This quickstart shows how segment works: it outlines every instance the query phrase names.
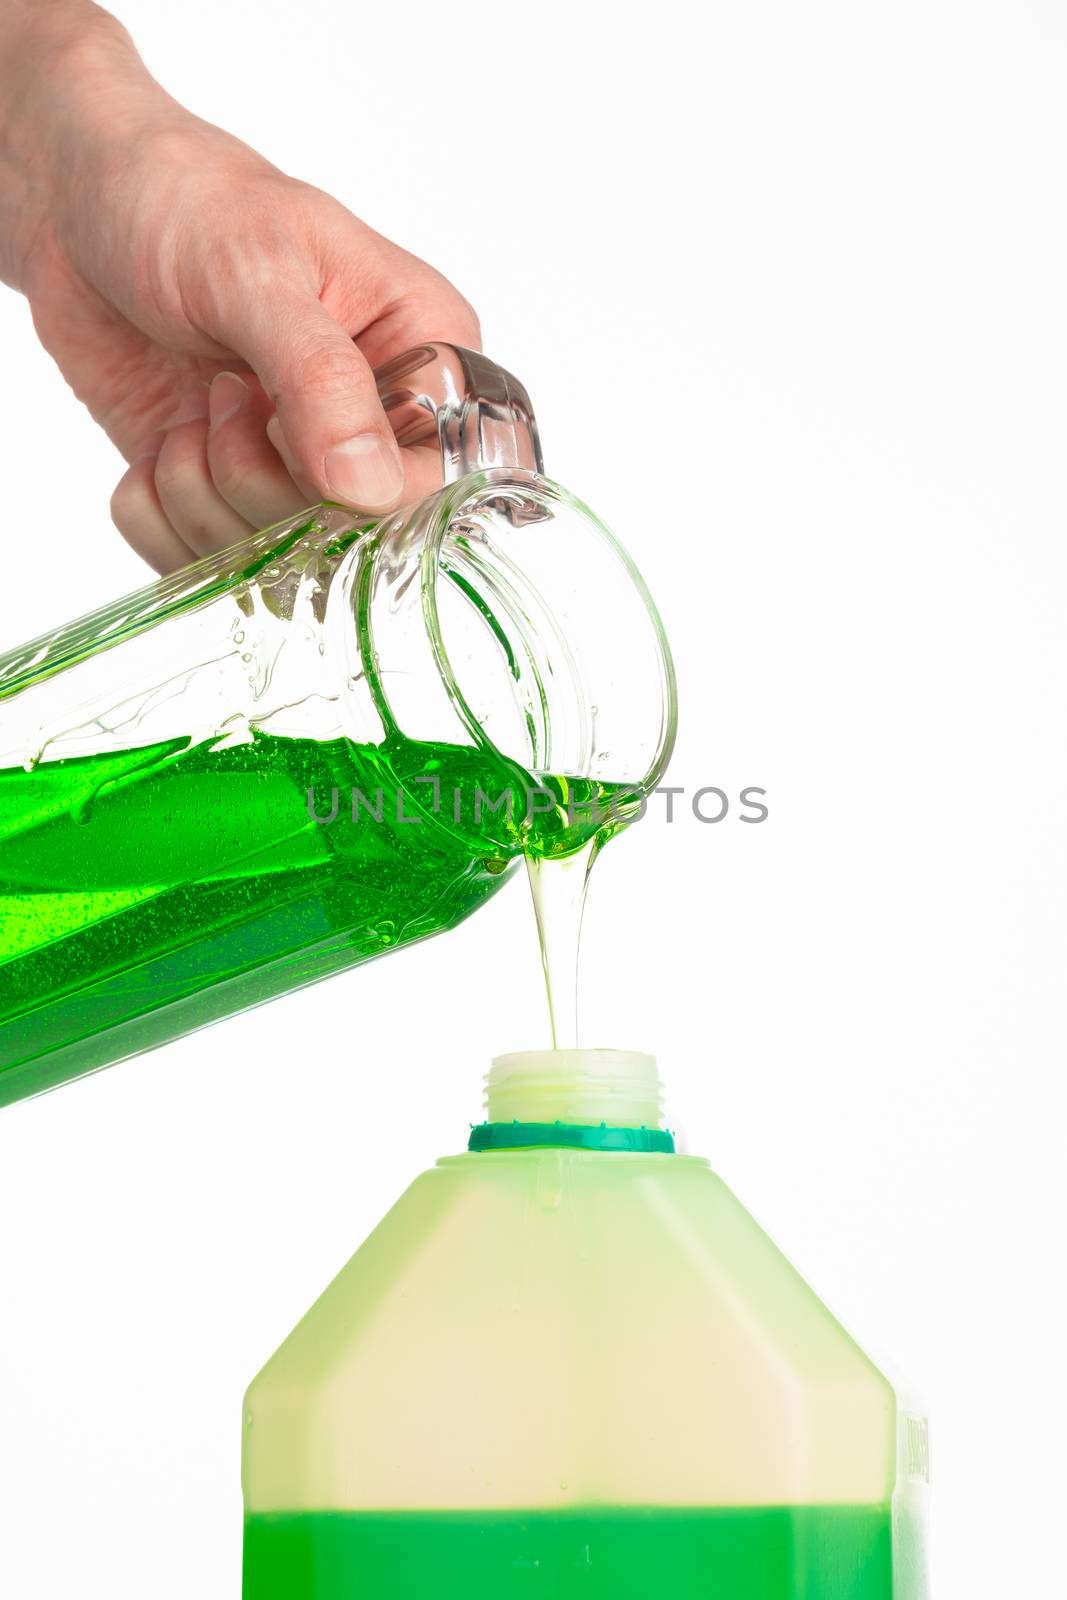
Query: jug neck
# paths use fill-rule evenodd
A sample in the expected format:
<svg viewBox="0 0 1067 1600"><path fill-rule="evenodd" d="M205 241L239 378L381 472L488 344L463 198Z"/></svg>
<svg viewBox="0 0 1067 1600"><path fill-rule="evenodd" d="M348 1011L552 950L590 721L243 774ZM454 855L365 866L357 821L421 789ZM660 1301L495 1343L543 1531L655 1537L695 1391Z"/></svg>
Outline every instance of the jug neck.
<svg viewBox="0 0 1067 1600"><path fill-rule="evenodd" d="M530 472L494 470L470 474L381 524L365 551L356 586L359 669L365 673L384 725L416 740L481 746L531 774L553 774L623 789L637 801L654 787L669 758L675 731L674 675L665 638L648 592L625 552L593 514L562 487Z"/></svg>
<svg viewBox="0 0 1067 1600"><path fill-rule="evenodd" d="M469 1149L479 1151L555 1146L579 1149L671 1153L675 1149L672 1135L662 1127L661 1084L653 1056L608 1049L573 1049L515 1053L495 1058L487 1079L486 1122L472 1130Z"/></svg>

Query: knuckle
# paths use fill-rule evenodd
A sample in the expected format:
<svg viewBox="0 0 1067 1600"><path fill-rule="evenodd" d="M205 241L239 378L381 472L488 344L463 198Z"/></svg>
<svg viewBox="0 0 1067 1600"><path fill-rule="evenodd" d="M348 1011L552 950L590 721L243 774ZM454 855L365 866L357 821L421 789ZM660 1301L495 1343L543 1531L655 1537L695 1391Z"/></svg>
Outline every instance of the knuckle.
<svg viewBox="0 0 1067 1600"><path fill-rule="evenodd" d="M173 497L203 480L204 470L206 426L202 423L191 423L172 430L156 461L154 474L155 486L161 498Z"/></svg>
<svg viewBox="0 0 1067 1600"><path fill-rule="evenodd" d="M120 533L126 536L144 524L153 509L152 496L145 471L131 468L118 483L111 496L110 511L113 523Z"/></svg>
<svg viewBox="0 0 1067 1600"><path fill-rule="evenodd" d="M248 223L249 231L243 238L214 244L209 260L205 264L206 289L213 292L219 303L231 309L246 306L250 295L267 296L292 277L292 246L287 240L273 236L270 223L254 218Z"/></svg>
<svg viewBox="0 0 1067 1600"><path fill-rule="evenodd" d="M255 186L234 202L219 199L232 218L230 231L212 230L207 236L191 238L183 265L191 299L212 333L227 334L232 324L246 317L250 303L258 299L266 305L279 293L304 293L313 279L307 250L291 213L273 186Z"/></svg>
<svg viewBox="0 0 1067 1600"><path fill-rule="evenodd" d="M354 351L348 351L339 346L320 346L301 355L295 363L294 375L298 389L330 401L356 398L360 390L359 371Z"/></svg>
<svg viewBox="0 0 1067 1600"><path fill-rule="evenodd" d="M263 472L259 455L248 450L237 440L221 438L213 443L209 451L209 468L214 485L223 498L232 504L245 498Z"/></svg>

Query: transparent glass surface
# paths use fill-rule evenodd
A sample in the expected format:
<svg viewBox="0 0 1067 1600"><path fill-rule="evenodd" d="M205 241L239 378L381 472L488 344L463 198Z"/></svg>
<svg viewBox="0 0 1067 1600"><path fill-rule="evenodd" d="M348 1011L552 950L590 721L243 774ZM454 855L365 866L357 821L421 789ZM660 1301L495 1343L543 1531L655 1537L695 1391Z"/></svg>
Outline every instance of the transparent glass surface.
<svg viewBox="0 0 1067 1600"><path fill-rule="evenodd" d="M669 657L651 601L626 555L588 510L539 472L540 449L526 391L485 359L447 347L426 347L378 376L398 438L436 429L446 484L420 503L379 522L324 504L0 659L0 1104L33 1094L458 922L496 890L522 856L566 855L623 824L665 765L674 736L674 689ZM505 455L519 464L472 469L472 460Z"/></svg>

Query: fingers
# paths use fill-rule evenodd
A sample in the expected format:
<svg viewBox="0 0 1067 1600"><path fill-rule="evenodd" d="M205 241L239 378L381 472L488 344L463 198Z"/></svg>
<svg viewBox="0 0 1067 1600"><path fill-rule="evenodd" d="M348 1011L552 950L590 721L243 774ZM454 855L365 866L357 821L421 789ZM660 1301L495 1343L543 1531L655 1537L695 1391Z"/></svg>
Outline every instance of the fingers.
<svg viewBox="0 0 1067 1600"><path fill-rule="evenodd" d="M156 461L154 483L161 507L171 526L187 546L200 555L227 547L256 530L225 500L213 481L207 455L209 424L206 417L177 425L169 430Z"/></svg>
<svg viewBox="0 0 1067 1600"><path fill-rule="evenodd" d="M312 283L287 275L272 284L270 294L247 294L216 310L219 324L212 334L252 370L217 372L209 390L202 382L189 391L153 459L136 463L119 485L112 504L115 521L132 546L163 572L197 555L209 554L295 513L323 497L379 514L432 491L441 481L440 452L431 442L400 451L378 395L371 366L432 338L477 347L481 335L474 312L446 281L415 260L393 250L369 299L378 309L364 320L354 302L335 306L347 327L320 303ZM346 327L359 329L357 346Z"/></svg>
<svg viewBox="0 0 1067 1600"><path fill-rule="evenodd" d="M477 350L481 349L481 330L476 312L447 279L422 262L404 252L394 252L399 259L394 275L403 286L380 318L358 335L358 345L373 368L433 340ZM404 502L416 501L440 488L443 479L441 449L436 439L401 449L405 477Z"/></svg>
<svg viewBox="0 0 1067 1600"><path fill-rule="evenodd" d="M312 485L297 486L267 434L272 407L257 382L223 371L214 378L210 391L206 459L213 485L225 502L253 528L260 529L295 514L319 497Z"/></svg>
<svg viewBox="0 0 1067 1600"><path fill-rule="evenodd" d="M379 400L371 368L344 328L335 321L310 290L293 287L272 296L251 296L235 315L237 324L226 331L230 343L253 368L274 403L278 421L272 432L276 444L319 495L371 512L387 511L399 503L405 483L400 451Z"/></svg>
<svg viewBox="0 0 1067 1600"><path fill-rule="evenodd" d="M111 513L114 525L135 551L158 572L166 573L177 569L194 559L194 552L177 534L162 509L154 482L156 458L148 455L133 463L118 484L111 498Z"/></svg>
<svg viewBox="0 0 1067 1600"><path fill-rule="evenodd" d="M443 479L441 447L436 439L415 445L397 446L389 417L384 412L374 384L375 412L386 416L386 425L400 464L401 492L391 494L388 503L377 503L365 476L346 493L327 459L325 473L314 473L289 438L290 423L282 423L282 405L267 424L267 435L294 480L305 489L308 501L322 496L378 514L399 504L415 503L441 487ZM472 348L480 348L480 331L476 315L448 285L450 303L435 314L430 306L403 304L358 336L357 347L373 383L373 369L433 338Z"/></svg>
<svg viewBox="0 0 1067 1600"><path fill-rule="evenodd" d="M201 385L186 395L170 427L160 435L156 453L142 458L127 471L112 497L112 520L133 548L159 572L169 572L199 557L213 553L300 511L317 498L316 490L295 484L267 435L270 403L253 376L222 372L214 378L210 391Z"/></svg>

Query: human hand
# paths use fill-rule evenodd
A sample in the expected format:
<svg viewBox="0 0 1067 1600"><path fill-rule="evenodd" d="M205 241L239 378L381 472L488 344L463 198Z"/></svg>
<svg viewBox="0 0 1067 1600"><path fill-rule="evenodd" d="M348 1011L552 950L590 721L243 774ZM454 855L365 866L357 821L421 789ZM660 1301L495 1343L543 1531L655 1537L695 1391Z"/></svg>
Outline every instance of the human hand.
<svg viewBox="0 0 1067 1600"><path fill-rule="evenodd" d="M130 544L160 571L170 570L325 498L381 512L425 492L439 472L436 450L399 450L376 393L371 367L429 339L478 347L480 330L473 309L439 273L374 232L329 196L280 172L238 140L192 116L157 88L120 30L104 57L94 54L95 93L75 95L53 118L35 170L33 227L25 229L17 270L40 337L70 384L131 464L112 497L113 519Z"/></svg>

